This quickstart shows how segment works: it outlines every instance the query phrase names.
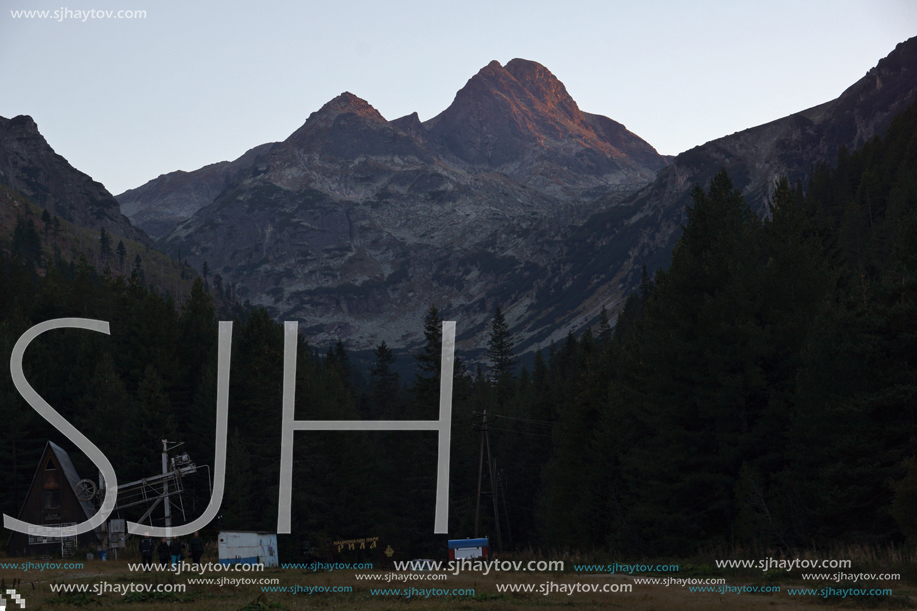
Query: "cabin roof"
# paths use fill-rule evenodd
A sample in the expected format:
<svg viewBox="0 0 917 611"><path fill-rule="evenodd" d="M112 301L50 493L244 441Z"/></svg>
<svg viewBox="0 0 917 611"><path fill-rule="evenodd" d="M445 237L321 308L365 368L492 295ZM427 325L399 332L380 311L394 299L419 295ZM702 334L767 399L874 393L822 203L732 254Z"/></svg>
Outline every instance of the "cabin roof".
<svg viewBox="0 0 917 611"><path fill-rule="evenodd" d="M26 496L32 491L45 464L49 451L54 454L55 459L61 470L73 494L77 499L87 520L98 512L91 502L80 500L76 492L77 485L81 479L66 451L62 448L49 440L43 451ZM26 503L25 500L19 510L18 519L22 520ZM93 529L95 536L99 538L98 529ZM11 540L15 533L11 533L10 540Z"/></svg>

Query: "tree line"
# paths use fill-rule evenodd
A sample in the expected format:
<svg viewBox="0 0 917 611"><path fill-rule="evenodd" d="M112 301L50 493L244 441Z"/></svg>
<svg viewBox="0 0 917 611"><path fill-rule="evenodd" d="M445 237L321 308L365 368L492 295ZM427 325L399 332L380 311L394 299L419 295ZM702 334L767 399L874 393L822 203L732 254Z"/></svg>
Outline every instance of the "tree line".
<svg viewBox="0 0 917 611"><path fill-rule="evenodd" d="M532 368L518 366L510 329L499 307L493 317L486 362L470 370L457 358L454 378L449 537L474 535L484 410L498 485L499 520L505 548L609 549L628 554L686 555L715 541L786 547L834 542L885 543L917 537L917 473L915 423L917 373L917 107L895 119L885 136L852 153L841 149L836 167L814 167L808 187L778 181L765 219L753 213L723 170L705 188L697 187L669 267L644 276L612 326L604 308L597 327L536 352ZM234 319L226 493L215 529L272 530L276 527L281 421L283 330L265 311L217 301L200 278L183 304L145 284L137 268L127 277L98 271L86 261L49 261L42 276L35 268L36 236L25 226L0 257L0 346L6 355L24 330L45 320L73 315L110 321L111 337L67 329L35 339L26 356L25 372L36 391L107 453L123 482L158 472L160 439L179 440L198 463L211 463L214 450L217 320ZM293 535L281 538L281 553L293 558L341 539L376 536L403 554L442 553L446 536L432 536L438 439L430 432L297 432L294 444ZM422 322L425 340L414 356L414 378L399 379L392 348L381 342L367 376L355 370L343 341L321 353L301 338L297 363L296 419L438 419L442 311L431 305ZM19 398L8 375L0 377L0 502L4 513L16 516L46 438L71 447ZM481 501L479 535L495 535L492 496ZM191 517L204 509L209 493L205 480L188 491ZM92 464L73 453L82 477L96 477ZM485 466L482 488L493 487Z"/></svg>

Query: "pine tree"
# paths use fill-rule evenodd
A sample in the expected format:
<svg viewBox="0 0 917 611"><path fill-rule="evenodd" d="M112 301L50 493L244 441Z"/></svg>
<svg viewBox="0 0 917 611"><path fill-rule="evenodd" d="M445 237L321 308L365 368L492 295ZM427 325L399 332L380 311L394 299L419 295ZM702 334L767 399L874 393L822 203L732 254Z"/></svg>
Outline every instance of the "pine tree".
<svg viewBox="0 0 917 611"><path fill-rule="evenodd" d="M425 341L422 351L415 355L415 360L420 371L415 377L414 393L415 403L415 413L420 417L430 418L438 414L442 342L442 321L435 305L431 305L424 319L424 337Z"/></svg>
<svg viewBox="0 0 917 611"><path fill-rule="evenodd" d="M46 240L47 239L49 231L51 227L52 219L47 209L44 209L41 216L41 219L44 225L44 230Z"/></svg>
<svg viewBox="0 0 917 611"><path fill-rule="evenodd" d="M391 369L395 362L395 357L391 349L387 345L384 340L375 348L374 353L376 360L371 372L373 400L378 413L391 415L398 403L399 385L399 377L397 372Z"/></svg>
<svg viewBox="0 0 917 611"><path fill-rule="evenodd" d="M514 342L504 315L498 304L495 310L491 331L488 342L488 355L491 365L491 374L492 382L497 388L497 402L499 406L505 405L513 393L514 369L517 362L513 355Z"/></svg>
<svg viewBox="0 0 917 611"><path fill-rule="evenodd" d="M55 264L42 276L13 261L8 250L0 250L0 312L8 313L0 323L0 345L10 346L35 322L74 314L112 322L112 337L76 332L49 333L30 347L24 363L27 377L50 403L102 448L124 482L151 475L150 465L158 465L159 438L179 439L198 462L212 464L216 394L217 327L212 303L199 278L178 318L174 304L139 284L101 275L83 257L72 264ZM434 496L436 435L408 436L399 433L361 434L297 436L294 537L307 533L318 544L324 533L369 532L380 524L393 524L378 534L390 537L413 529L427 537ZM277 482L280 427L283 363L283 328L262 310L247 315L245 323L234 326L231 419L235 419L229 440L224 526L263 529L272 527L276 514L276 494L255 493L254 482ZM0 462L8 467L0 472L0 508L10 515L18 512L48 432L36 412L25 408L9 379L0 383ZM296 408L317 419L359 419L338 376L317 365L304 342L299 343ZM191 481L184 499L192 517L208 500L202 480ZM80 472L93 473L92 463L75 452L72 459ZM387 504L379 490L391 490L398 505ZM403 501L415 494L431 507ZM405 478L405 463L418 466ZM391 507L397 507L401 514L390 521ZM28 218L24 216L20 231L26 230ZM168 432L174 415L175 435ZM379 444L366 443L379 436Z"/></svg>
<svg viewBox="0 0 917 611"><path fill-rule="evenodd" d="M611 339L612 331L609 320L607 310L603 303L600 313L599 318L598 336L599 340L603 345Z"/></svg>
<svg viewBox="0 0 917 611"><path fill-rule="evenodd" d="M133 283L141 286L145 284L145 273L142 266L142 260L138 252L135 257L131 276L131 280Z"/></svg>
<svg viewBox="0 0 917 611"><path fill-rule="evenodd" d="M640 293L640 297L644 302L647 301L653 289L653 283L649 276L646 266L643 264L641 272Z"/></svg>
<svg viewBox="0 0 917 611"><path fill-rule="evenodd" d="M513 371L516 364L516 360L513 355L514 342L504 315L498 304L495 310L491 331L488 342L488 357L491 363L492 376L497 383L504 382L513 378Z"/></svg>
<svg viewBox="0 0 917 611"><path fill-rule="evenodd" d="M170 400L163 387L163 381L153 364L148 364L137 392L137 410L138 416L134 425L136 429L133 446L134 450L141 459L141 471L144 467L152 473L156 471L157 463L156 459L159 455L160 441L164 439L174 439L176 432L175 420Z"/></svg>
<svg viewBox="0 0 917 611"><path fill-rule="evenodd" d="M190 295L184 304L178 322L178 379L175 400L177 426L182 433L187 429L189 422L196 420L200 422L213 422L212 414L215 408L216 384L216 360L218 333L218 328L214 306L211 297L204 291L202 282L198 277L193 283ZM202 443L213 444L202 431L201 436ZM199 404L195 405L198 395L203 395Z"/></svg>
<svg viewBox="0 0 917 611"><path fill-rule="evenodd" d="M101 450L109 456L122 458L122 462L118 463L118 476L127 482L142 476L140 457L135 453L133 429L136 425L136 409L133 401L127 392L112 356L106 351L99 360L88 388L89 394L83 397L80 409L80 429L88 438L96 440Z"/></svg>
<svg viewBox="0 0 917 611"><path fill-rule="evenodd" d="M223 528L250 529L255 514L252 504L252 491L254 480L252 469L252 457L238 428L233 428L227 440L226 489L231 491L224 499L222 523Z"/></svg>
<svg viewBox="0 0 917 611"><path fill-rule="evenodd" d="M842 537L883 540L896 530L912 536L912 517L901 522L913 480L913 450L917 432L913 393L917 380L917 369L911 356L915 351L914 327L917 279L917 182L913 179L917 165L917 106L913 106L893 120L883 140L873 140L854 153L840 155L836 169L823 168L810 186L806 210L815 209L819 232L830 246L830 263L838 278L830 299L818 309L805 344L795 397L797 415L790 430L792 466L796 474L809 528L805 534L822 540Z"/></svg>
<svg viewBox="0 0 917 611"><path fill-rule="evenodd" d="M103 226L101 229L99 240L100 246L100 255L102 260L105 261L110 257L112 253L111 248L111 238Z"/></svg>
<svg viewBox="0 0 917 611"><path fill-rule="evenodd" d="M694 206L687 210L688 222L673 252L670 268L657 274L657 285L646 303L639 338L630 344L640 398L632 402L633 417L648 434L641 450L624 457L628 480L636 497L631 522L641 537L654 542L656 551L685 550L712 537L726 537L734 510L735 488L742 461L753 457L766 436L752 432L761 424L767 427L768 381L761 371L768 357L767 330L758 325L760 302L756 289L762 257L761 225L724 170L712 179L707 193L698 186L692 194ZM777 440L767 441L776 448Z"/></svg>
<svg viewBox="0 0 917 611"><path fill-rule="evenodd" d="M334 346L329 347L329 365L332 365L338 374L344 387L349 389L351 386L351 377L352 373L349 356L340 337Z"/></svg>
<svg viewBox="0 0 917 611"><path fill-rule="evenodd" d="M27 267L31 268L40 265L41 259L41 239L36 229L33 219L28 217L25 221L22 217L18 217L13 236L12 251L17 258Z"/></svg>
<svg viewBox="0 0 917 611"><path fill-rule="evenodd" d="M116 250L119 260L119 271L123 272L123 266L127 253L126 248L122 240L119 240Z"/></svg>

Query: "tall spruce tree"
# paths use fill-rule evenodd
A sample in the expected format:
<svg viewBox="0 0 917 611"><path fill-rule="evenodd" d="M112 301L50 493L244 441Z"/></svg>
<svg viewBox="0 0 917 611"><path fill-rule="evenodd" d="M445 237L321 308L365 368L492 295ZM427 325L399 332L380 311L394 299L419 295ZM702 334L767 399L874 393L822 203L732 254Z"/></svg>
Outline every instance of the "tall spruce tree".
<svg viewBox="0 0 917 611"><path fill-rule="evenodd" d="M431 305L424 318L424 344L421 352L415 355L415 359L419 372L415 377L414 392L414 411L418 418L435 419L438 415L442 343L442 320L435 305Z"/></svg>
<svg viewBox="0 0 917 611"><path fill-rule="evenodd" d="M119 271L123 272L123 266L127 253L126 248L122 240L119 240L116 250L118 256L119 262Z"/></svg>
<svg viewBox="0 0 917 611"><path fill-rule="evenodd" d="M611 339L612 333L612 328L611 328L607 310L604 303L600 311L598 329L598 340L604 345Z"/></svg>
<svg viewBox="0 0 917 611"><path fill-rule="evenodd" d="M491 379L497 390L497 403L501 406L506 404L513 392L514 371L517 361L513 354L514 342L504 315L499 305L495 309L491 330L488 342L488 355L491 365Z"/></svg>
<svg viewBox="0 0 917 611"><path fill-rule="evenodd" d="M767 402L767 381L761 374L761 360L766 348L761 329L754 324L759 296L752 290L760 257L760 224L723 170L712 179L707 192L697 186L684 231L675 248L669 270L658 272L656 289L646 304L642 337L633 345L638 353L641 405L634 405L634 415L651 435L644 446L627 456L629 474L635 496L634 521L659 551L672 552L727 533L733 516L733 497L738 471L756 437L752 433Z"/></svg>
<svg viewBox="0 0 917 611"><path fill-rule="evenodd" d="M30 217L26 219L18 217L14 230L12 244L12 252L18 258L20 262L30 268L40 266L41 258L41 239L36 229L33 219Z"/></svg>
<svg viewBox="0 0 917 611"><path fill-rule="evenodd" d="M99 239L100 251L100 256L103 262L108 260L112 256L111 239L107 231L102 226Z"/></svg>
<svg viewBox="0 0 917 611"><path fill-rule="evenodd" d="M499 382L513 377L515 365L518 363L513 354L514 342L504 315L499 305L497 305L495 311L488 343L488 357L491 363L492 376L495 381Z"/></svg>
<svg viewBox="0 0 917 611"><path fill-rule="evenodd" d="M373 401L376 413L392 415L399 402L399 377L397 371L391 370L396 360L391 350L383 340L374 350L375 362L371 371Z"/></svg>

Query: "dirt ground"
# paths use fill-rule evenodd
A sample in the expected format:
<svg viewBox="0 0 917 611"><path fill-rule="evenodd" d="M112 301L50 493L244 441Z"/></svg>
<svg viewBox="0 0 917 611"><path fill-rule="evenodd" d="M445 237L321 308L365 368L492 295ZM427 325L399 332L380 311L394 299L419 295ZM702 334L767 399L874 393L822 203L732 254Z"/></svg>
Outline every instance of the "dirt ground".
<svg viewBox="0 0 917 611"><path fill-rule="evenodd" d="M0 585L9 611L19 608L6 591L13 588L25 599L26 609L102 608L153 611L176 608L254 611L272 609L362 609L373 611L444 609L487 611L533 608L542 610L567 609L624 609L638 611L706 611L711 610L764 611L826 609L826 601L818 596L791 596L786 588L827 586L792 582L785 584L726 580L729 588L780 587L780 591L765 594L725 592L691 592L688 587L636 584L631 576L559 573L511 572L448 574L445 579L435 579L433 573L398 573L382 571L266 569L262 572L209 572L204 574L160 572L131 572L127 561L85 562L82 569L0 569ZM917 592L889 584L880 585L894 588L894 597L865 597L829 601L838 608L913 608L912 596ZM84 593L54 593L51 586L86 586ZM533 592L499 592L501 586L534 585ZM233 579L277 580L269 585L254 583L234 586ZM570 592L570 588L609 590L604 592ZM199 579L225 580L222 584L215 581L208 584L194 583ZM138 591L151 586L156 592Z"/></svg>

